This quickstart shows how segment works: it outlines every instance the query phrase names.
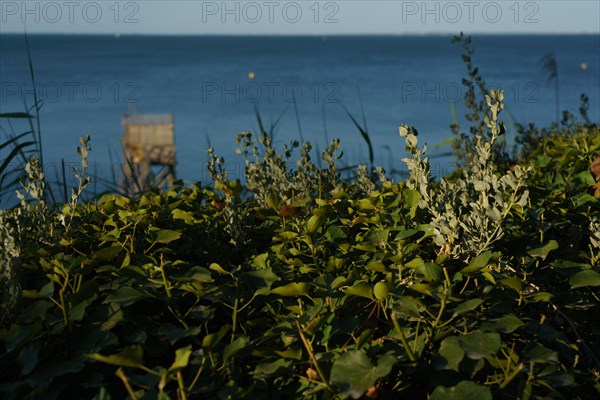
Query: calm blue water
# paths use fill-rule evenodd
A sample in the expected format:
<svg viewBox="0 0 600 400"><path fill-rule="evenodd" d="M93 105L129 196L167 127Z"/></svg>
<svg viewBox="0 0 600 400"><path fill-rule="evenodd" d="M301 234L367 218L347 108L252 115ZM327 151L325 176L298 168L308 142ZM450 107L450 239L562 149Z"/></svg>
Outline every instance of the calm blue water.
<svg viewBox="0 0 600 400"><path fill-rule="evenodd" d="M239 177L241 161L235 154L235 134L245 130L256 131L258 126L254 110L256 104L267 125L282 114L276 133L276 143L280 146L300 136L293 104L296 100L303 138L323 148L327 138L341 137L347 163L366 162L368 151L341 104L361 120L361 98L378 165L400 167L405 148L398 135L398 126L405 122L418 128L424 141L432 145L450 136L449 125L452 121L451 102L458 102L457 111L463 122L462 79L466 73L460 45L451 44L451 36L262 37L231 37L88 36L31 35L30 43L39 94L45 102L41 116L46 165L59 165L61 157L69 164L79 161L75 151L79 136L90 134L93 142L92 162L97 174L110 178L109 148L120 155L121 117L126 112L174 114L179 177L189 181L206 180L205 151L209 142L225 157L231 178ZM581 92L589 94L591 104L590 115L596 121L600 119L600 39L598 35L576 36L507 36L474 36L474 61L489 84L505 88L506 108L512 117L504 116L509 126L515 121L547 125L556 119L554 83L547 85L539 63L540 56L554 52L558 63L561 108L577 112ZM23 35L0 35L0 106L2 112L23 111L23 100L33 103Z"/></svg>

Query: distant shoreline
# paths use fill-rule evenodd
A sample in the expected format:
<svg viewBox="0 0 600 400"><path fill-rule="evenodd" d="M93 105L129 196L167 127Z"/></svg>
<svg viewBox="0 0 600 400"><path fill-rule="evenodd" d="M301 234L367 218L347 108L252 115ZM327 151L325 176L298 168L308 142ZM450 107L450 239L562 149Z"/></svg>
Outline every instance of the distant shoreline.
<svg viewBox="0 0 600 400"><path fill-rule="evenodd" d="M165 33L161 34L145 33L123 33L119 32L111 33L84 33L52 32L28 32L28 36L92 36L113 37L118 34L120 38L125 37L237 37L271 37L275 38L302 37L311 38L328 37L344 37L342 38L354 37L451 37L455 36L461 32L447 33L387 33L370 33L360 34L350 33L346 34L342 33L330 34L256 34L252 33L246 34L223 34L219 33L213 34L209 33L197 34L175 34ZM469 32L468 34L474 36L506 37L507 36L534 36L538 37L545 36L549 37L554 36L599 36L600 32L562 33L539 33L511 32L503 33ZM0 32L0 36L22 36L24 32Z"/></svg>

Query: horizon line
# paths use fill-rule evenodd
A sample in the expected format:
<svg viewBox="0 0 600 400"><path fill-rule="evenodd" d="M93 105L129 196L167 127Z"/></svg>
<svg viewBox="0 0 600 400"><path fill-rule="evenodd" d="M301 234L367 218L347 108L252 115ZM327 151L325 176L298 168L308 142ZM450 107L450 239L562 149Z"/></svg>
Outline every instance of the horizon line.
<svg viewBox="0 0 600 400"><path fill-rule="evenodd" d="M455 36L464 32L433 32L411 33L309 33L134 33L128 32L124 33L118 32L111 33L107 32L16 32L0 32L0 35L19 35L23 34L34 35L61 35L84 36L166 36L231 36L242 37L246 36L251 37L269 36L278 37L328 37L351 36ZM557 36L562 35L566 36L585 35L600 35L600 32L534 32L479 32L475 31L465 33L465 35L509 36L514 35L547 36Z"/></svg>

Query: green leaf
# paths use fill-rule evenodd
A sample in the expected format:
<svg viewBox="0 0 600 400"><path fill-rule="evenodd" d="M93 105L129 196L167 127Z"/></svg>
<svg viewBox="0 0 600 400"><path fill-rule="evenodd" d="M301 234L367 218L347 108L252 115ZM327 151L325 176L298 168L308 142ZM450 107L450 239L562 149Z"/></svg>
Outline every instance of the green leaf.
<svg viewBox="0 0 600 400"><path fill-rule="evenodd" d="M503 279L499 281L500 283L501 284L514 290L518 292L520 292L521 291L523 287L523 283L521 279L514 277L509 278Z"/></svg>
<svg viewBox="0 0 600 400"><path fill-rule="evenodd" d="M364 240L376 246L384 247L387 244L389 236L389 229L372 229L365 235Z"/></svg>
<svg viewBox="0 0 600 400"><path fill-rule="evenodd" d="M377 247L374 245L370 243L358 243L353 246L354 250L355 249L366 252L375 252L377 251Z"/></svg>
<svg viewBox="0 0 600 400"><path fill-rule="evenodd" d="M506 314L496 321L495 326L498 331L502 333L511 333L526 324L519 319L519 318L512 314Z"/></svg>
<svg viewBox="0 0 600 400"><path fill-rule="evenodd" d="M245 347L246 347L249 341L248 337L244 336L239 337L226 346L223 353L223 363L227 363L227 361Z"/></svg>
<svg viewBox="0 0 600 400"><path fill-rule="evenodd" d="M350 295L362 297L369 299L373 299L373 293L371 288L367 283L363 282L359 282L354 285L346 288L345 292L343 292L347 295Z"/></svg>
<svg viewBox="0 0 600 400"><path fill-rule="evenodd" d="M419 308L424 308L423 304L418 300L410 296L401 296L395 301L393 306L393 310L397 315L407 319L410 318L419 318L420 314Z"/></svg>
<svg viewBox="0 0 600 400"><path fill-rule="evenodd" d="M224 275L231 275L231 273L222 268L219 264L215 263L212 263L209 265L209 269L217 272Z"/></svg>
<svg viewBox="0 0 600 400"><path fill-rule="evenodd" d="M203 267L195 266L185 271L185 277L198 282L203 283L212 282L213 280L212 276L209 270Z"/></svg>
<svg viewBox="0 0 600 400"><path fill-rule="evenodd" d="M131 265L123 267L119 269L121 276L134 279L142 284L147 283L148 277L147 272L139 266Z"/></svg>
<svg viewBox="0 0 600 400"><path fill-rule="evenodd" d="M418 207L421 197L420 193L414 190L410 189L406 189L405 192L405 198L406 204L410 206L409 217L414 220L416 213L416 211Z"/></svg>
<svg viewBox="0 0 600 400"><path fill-rule="evenodd" d="M124 316L119 304L115 303L109 303L106 311L108 315L108 319L105 320L100 326L100 330L105 331L110 330L124 320Z"/></svg>
<svg viewBox="0 0 600 400"><path fill-rule="evenodd" d="M298 283L294 282L289 284L277 287L272 289L270 293L286 297L307 295L310 288L310 284L306 282L302 282Z"/></svg>
<svg viewBox="0 0 600 400"><path fill-rule="evenodd" d="M347 229L341 226L333 225L327 229L325 236L327 240L331 242L335 240L336 239L345 239L347 236Z"/></svg>
<svg viewBox="0 0 600 400"><path fill-rule="evenodd" d="M528 297L527 300L535 303L540 302L550 302L553 296L551 293L545 292L538 292Z"/></svg>
<svg viewBox="0 0 600 400"><path fill-rule="evenodd" d="M361 216L354 218L351 223L352 228L353 227L357 225L364 224L364 223L369 220L364 216Z"/></svg>
<svg viewBox="0 0 600 400"><path fill-rule="evenodd" d="M366 199L361 199L357 201L356 200L356 204L361 211L366 211L375 209L375 207L373 204L371 199L369 198L364 198Z"/></svg>
<svg viewBox="0 0 600 400"><path fill-rule="evenodd" d="M82 319L84 317L87 307L92 303L94 299L88 299L90 300L85 300L73 305L72 306L69 310L69 318L74 321L78 321Z"/></svg>
<svg viewBox="0 0 600 400"><path fill-rule="evenodd" d="M128 286L124 286L119 288L113 292L108 295L104 301L104 303L112 303L110 302L120 303L127 306L141 299L148 298L149 295L141 291Z"/></svg>
<svg viewBox="0 0 600 400"><path fill-rule="evenodd" d="M459 338L454 336L452 336L445 339L441 342L439 353L447 362L443 369L448 369L453 370L458 372L460 363L464 357L465 352L460 345Z"/></svg>
<svg viewBox="0 0 600 400"><path fill-rule="evenodd" d="M561 387L572 386L575 384L575 380L573 376L567 373L558 373L543 377L545 380L550 382L552 387Z"/></svg>
<svg viewBox="0 0 600 400"><path fill-rule="evenodd" d="M242 278L247 285L252 289L265 288L270 289L273 283L281 279L273 272L271 267L249 272L242 275Z"/></svg>
<svg viewBox="0 0 600 400"><path fill-rule="evenodd" d="M592 175L590 171L582 171L577 174L573 176L579 180L582 184L590 186L592 186L595 184L595 180L593 175Z"/></svg>
<svg viewBox="0 0 600 400"><path fill-rule="evenodd" d="M581 269L590 268L589 264L580 263L568 260L557 260L551 263L551 265L556 268L565 269L569 269L574 268Z"/></svg>
<svg viewBox="0 0 600 400"><path fill-rule="evenodd" d="M558 362L558 353L541 345L537 343L533 343L525 352L525 360L533 362Z"/></svg>
<svg viewBox="0 0 600 400"><path fill-rule="evenodd" d="M156 235L156 242L165 244L169 243L178 239L182 236L182 232L171 230L165 229L163 230L159 230Z"/></svg>
<svg viewBox="0 0 600 400"><path fill-rule="evenodd" d="M443 279L443 275L442 268L438 265L430 262L426 262L417 266L415 270L417 274L422 276L426 280L430 282L438 282Z"/></svg>
<svg viewBox="0 0 600 400"><path fill-rule="evenodd" d="M489 388L471 381L460 381L455 387L449 388L441 386L436 387L429 400L492 400L492 394Z"/></svg>
<svg viewBox="0 0 600 400"><path fill-rule="evenodd" d="M467 266L460 271L459 272L463 274L470 274L479 271L487 266L493 254L491 251L487 251L474 258L469 262Z"/></svg>
<svg viewBox="0 0 600 400"><path fill-rule="evenodd" d="M302 350L300 349L292 349L288 348L288 349L281 351L275 351L278 355L284 358L289 359L301 360L302 358Z"/></svg>
<svg viewBox="0 0 600 400"><path fill-rule="evenodd" d="M454 314L453 312L453 317L466 313L475 309L479 307L484 301L483 299L470 299L459 304L455 309Z"/></svg>
<svg viewBox="0 0 600 400"><path fill-rule="evenodd" d="M367 355L362 350L352 350L341 355L333 364L330 377L331 381L339 386L348 395L355 399L360 397L371 387L375 384L377 380L386 376L391 372L392 368L396 361L395 357L389 355L385 355L379 358L377 365L374 367Z"/></svg>
<svg viewBox="0 0 600 400"><path fill-rule="evenodd" d="M254 268L259 269L263 269L268 267L267 262L269 257L269 253L261 253L263 254L256 255L252 260L251 264Z"/></svg>
<svg viewBox="0 0 600 400"><path fill-rule="evenodd" d="M219 331L209 334L204 337L202 341L202 347L206 348L211 349L219 343L230 329L230 325L226 325L221 327Z"/></svg>
<svg viewBox="0 0 600 400"><path fill-rule="evenodd" d="M184 221L185 224L189 225L193 225L195 220L193 213L189 211L184 211L179 209L175 209L171 212L173 220L180 220Z"/></svg>
<svg viewBox="0 0 600 400"><path fill-rule="evenodd" d="M93 252L93 256L92 261L105 261L110 260L116 257L123 249L120 244L114 246L98 249Z"/></svg>
<svg viewBox="0 0 600 400"><path fill-rule="evenodd" d="M189 359L192 353L192 347L193 346L189 345L185 347L176 350L175 359L173 363L169 368L169 372L175 372L187 367L188 363L189 363Z"/></svg>
<svg viewBox="0 0 600 400"><path fill-rule="evenodd" d="M579 193L578 195L574 196L575 204L576 202L577 207L581 207L587 204L588 203L592 203L596 208L598 203L598 198L588 193Z"/></svg>
<svg viewBox="0 0 600 400"><path fill-rule="evenodd" d="M283 359L278 360L270 363L262 363L257 365L254 371L254 379L261 379L272 378L284 375L287 375L290 371L291 361Z"/></svg>
<svg viewBox="0 0 600 400"><path fill-rule="evenodd" d="M317 231L326 221L326 215L322 214L318 214L320 215L314 215L310 217L308 221L306 226L309 233L313 233Z"/></svg>
<svg viewBox="0 0 600 400"><path fill-rule="evenodd" d="M406 230L400 231L396 236L395 240L403 240L408 238L412 236L421 231L417 229L408 229Z"/></svg>
<svg viewBox="0 0 600 400"><path fill-rule="evenodd" d="M138 367L142 366L143 349L141 345L132 345L134 346L129 346L119 353L107 356L96 353L86 355L95 360L109 364L124 367Z"/></svg>
<svg viewBox="0 0 600 400"><path fill-rule="evenodd" d="M436 298L436 293L437 293L440 286L439 285L431 284L426 284L417 283L413 284L409 287L410 289L429 296Z"/></svg>
<svg viewBox="0 0 600 400"><path fill-rule="evenodd" d="M537 257L543 260L545 260L549 253L553 250L558 249L558 242L555 240L550 240L548 243L541 247L536 248L529 250L528 249L528 254L534 257Z"/></svg>
<svg viewBox="0 0 600 400"><path fill-rule="evenodd" d="M29 290L23 289L25 290L21 290L21 296L24 298L33 299L37 299L44 298L43 296L39 296L41 295L35 290Z"/></svg>
<svg viewBox="0 0 600 400"><path fill-rule="evenodd" d="M600 273L597 272L591 269L586 269L577 273L570 277L569 282L572 288L578 288L588 286L600 286Z"/></svg>
<svg viewBox="0 0 600 400"><path fill-rule="evenodd" d="M51 297L54 293L54 283L55 282L51 281L46 284L40 289L39 294L42 297L47 297L45 298Z"/></svg>
<svg viewBox="0 0 600 400"><path fill-rule="evenodd" d="M297 232L287 231L282 231L284 232L280 232L277 236L285 241L291 241L299 236Z"/></svg>
<svg viewBox="0 0 600 400"><path fill-rule="evenodd" d="M380 262L373 260L371 260L367 265L366 267L367 269L383 273L386 273L387 271L384 265Z"/></svg>
<svg viewBox="0 0 600 400"><path fill-rule="evenodd" d="M494 354L499 351L501 343L500 336L498 333L485 333L475 332L459 337L459 340L462 348L469 358L476 360L480 359L486 356Z"/></svg>

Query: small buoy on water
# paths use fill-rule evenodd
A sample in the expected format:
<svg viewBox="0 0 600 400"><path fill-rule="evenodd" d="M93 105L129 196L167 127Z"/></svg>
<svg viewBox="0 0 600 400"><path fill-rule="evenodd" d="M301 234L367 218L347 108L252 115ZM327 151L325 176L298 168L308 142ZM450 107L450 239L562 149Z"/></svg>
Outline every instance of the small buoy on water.
<svg viewBox="0 0 600 400"><path fill-rule="evenodd" d="M250 72L248 75L249 79L254 79L255 75L253 72Z"/></svg>
<svg viewBox="0 0 600 400"><path fill-rule="evenodd" d="M585 71L587 69L588 65L585 63L581 63L581 69Z"/></svg>

